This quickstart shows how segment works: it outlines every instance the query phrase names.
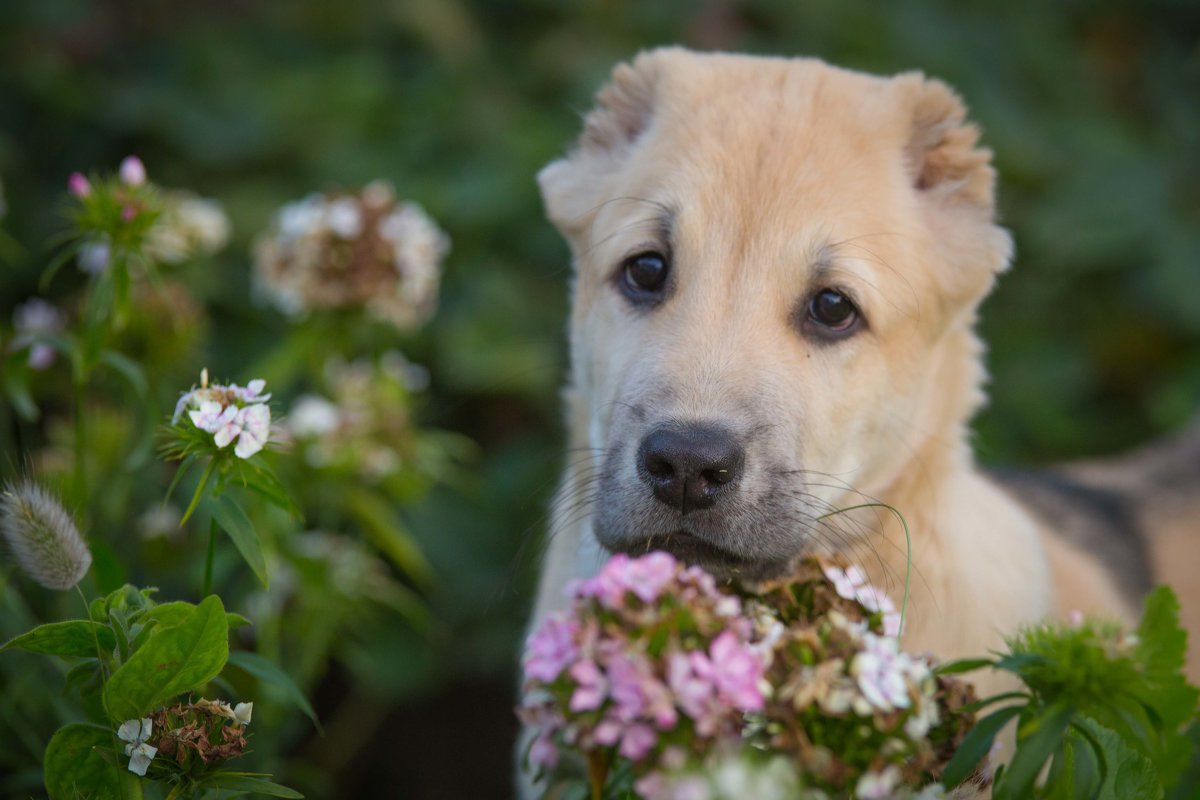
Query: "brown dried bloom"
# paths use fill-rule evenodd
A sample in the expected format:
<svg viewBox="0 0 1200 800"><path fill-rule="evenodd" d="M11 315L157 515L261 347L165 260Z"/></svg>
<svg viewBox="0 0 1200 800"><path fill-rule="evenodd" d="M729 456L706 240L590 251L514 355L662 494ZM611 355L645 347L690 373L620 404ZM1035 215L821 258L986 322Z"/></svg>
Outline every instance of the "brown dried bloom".
<svg viewBox="0 0 1200 800"><path fill-rule="evenodd" d="M229 711L229 705L222 702L201 699L191 703L181 703L160 709L151 715L155 733L154 742L160 756L173 760L184 769L197 762L206 767L243 755L246 751L245 725L238 721Z"/></svg>
<svg viewBox="0 0 1200 800"><path fill-rule="evenodd" d="M255 245L255 278L257 286L285 313L296 314L319 309L363 308L371 316L403 329L422 324L432 313L436 303L440 262L450 247L448 238L417 203L397 203L390 186L376 181L357 194L314 194L281 208L272 227Z"/></svg>

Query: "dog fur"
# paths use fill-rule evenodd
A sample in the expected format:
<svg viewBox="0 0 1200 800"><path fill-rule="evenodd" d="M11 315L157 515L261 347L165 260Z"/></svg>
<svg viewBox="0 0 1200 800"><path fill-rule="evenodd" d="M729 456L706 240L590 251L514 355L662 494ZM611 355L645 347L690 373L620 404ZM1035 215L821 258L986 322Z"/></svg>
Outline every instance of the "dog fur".
<svg viewBox="0 0 1200 800"><path fill-rule="evenodd" d="M897 510L911 537L912 580L902 647L948 659L985 654L1021 625L1078 611L1129 621L1137 617L1143 592L1156 581L1174 583L1191 636L1191 675L1197 677L1200 630L1200 430L1128 460L1078 465L1043 474L987 474L973 462L967 423L984 401L982 347L974 331L977 308L1013 255L1010 235L994 221L994 171L960 100L945 84L914 72L883 78L831 67L818 60L703 54L672 48L650 51L615 69L573 150L538 175L548 215L569 243L575 266L570 326L571 374L565 393L569 434L568 462L556 502L533 623L563 604L567 581L593 572L608 553L664 546L723 575L761 576L785 571L790 560L807 552L840 551L899 599L909 549ZM635 463L639 442L658 425L719 424L745 448L745 462L736 490L712 508L683 514L653 499ZM642 251L664 253L671 271L659 302L637 306L621 293L622 263ZM848 295L863 315L855 334L831 340L804 318L809 298L828 287ZM980 691L997 688L984 674Z"/></svg>

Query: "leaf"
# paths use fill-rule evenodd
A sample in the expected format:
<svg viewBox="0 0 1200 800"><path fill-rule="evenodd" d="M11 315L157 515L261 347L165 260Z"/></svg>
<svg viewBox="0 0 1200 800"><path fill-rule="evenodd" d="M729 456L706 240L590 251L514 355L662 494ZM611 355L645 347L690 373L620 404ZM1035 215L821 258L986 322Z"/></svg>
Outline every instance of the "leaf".
<svg viewBox="0 0 1200 800"><path fill-rule="evenodd" d="M113 632L108 626L87 620L72 620L41 625L8 641L0 649L20 648L35 653L73 657L97 657L97 639L101 653L111 653L116 644Z"/></svg>
<svg viewBox="0 0 1200 800"><path fill-rule="evenodd" d="M953 675L968 672L987 667L992 667L994 663L993 659L983 658L976 658L972 659L962 659L942 664L937 667L933 670L936 675Z"/></svg>
<svg viewBox="0 0 1200 800"><path fill-rule="evenodd" d="M224 494L212 499L209 505L210 512L221 528L228 534L246 562L264 587L268 587L267 569L258 534L252 523L243 510L229 495Z"/></svg>
<svg viewBox="0 0 1200 800"><path fill-rule="evenodd" d="M202 779L196 786L207 788L245 792L283 798L303 798L303 795L290 788L272 782L263 777L250 774L228 773L215 773Z"/></svg>
<svg viewBox="0 0 1200 800"><path fill-rule="evenodd" d="M1188 683L1183 673L1187 644L1187 633L1179 623L1179 601L1168 586L1159 586L1147 596L1142 619L1137 630L1138 642L1135 655L1143 668L1144 684L1133 689L1133 693L1156 715L1162 743L1151 755L1165 785L1173 785L1189 764L1194 745L1183 732L1183 727L1195 718L1200 695L1200 690Z"/></svg>
<svg viewBox="0 0 1200 800"><path fill-rule="evenodd" d="M95 748L105 748L111 751L114 746L113 733L104 727L83 723L73 723L60 728L50 740L43 758L43 769L46 790L52 800L73 800L77 797L85 797L97 800L115 800L124 797L141 797L140 787L132 780L123 780L120 768L98 752ZM123 781L127 792L122 791ZM128 792L133 787L136 793Z"/></svg>
<svg viewBox="0 0 1200 800"><path fill-rule="evenodd" d="M104 691L104 703L111 719L117 722L141 717L178 695L208 682L220 672L228 659L228 628L224 609L219 598L213 594L202 602L181 622L171 627L162 627L110 677Z"/></svg>
<svg viewBox="0 0 1200 800"><path fill-rule="evenodd" d="M18 416L25 422L36 422L40 416L40 410L30 392L28 384L29 371L25 357L19 354L6 354L3 363L3 381L5 392Z"/></svg>
<svg viewBox="0 0 1200 800"><path fill-rule="evenodd" d="M989 751L995 738L1003 727L1024 709L1024 705L1015 705L1000 709L978 721L965 737L943 772L942 781L948 788L953 788L961 783L972 774Z"/></svg>
<svg viewBox="0 0 1200 800"><path fill-rule="evenodd" d="M1163 789L1153 764L1150 760L1127 745L1117 733L1086 717L1080 717L1075 724L1097 751L1097 758L1102 759L1106 766L1105 778L1097 796L1098 800L1124 800L1131 797L1140 800L1162 800Z"/></svg>
<svg viewBox="0 0 1200 800"><path fill-rule="evenodd" d="M1002 779L997 782L993 789L993 797L997 800L1025 800L1032 796L1032 787L1043 766L1057 748L1074 715L1074 709L1066 704L1056 704L1021 725L1015 752L1007 767Z"/></svg>
<svg viewBox="0 0 1200 800"><path fill-rule="evenodd" d="M349 488L346 492L345 501L348 509L361 526L368 539L399 569L420 586L428 587L432 580L432 567L413 538L398 521L389 504L377 495L366 490Z"/></svg>
<svg viewBox="0 0 1200 800"><path fill-rule="evenodd" d="M307 699L288 674L272 661L256 653L245 651L234 651L229 654L229 663L247 672L263 683L274 686L282 690L285 696L307 716L323 736L323 730L315 711Z"/></svg>

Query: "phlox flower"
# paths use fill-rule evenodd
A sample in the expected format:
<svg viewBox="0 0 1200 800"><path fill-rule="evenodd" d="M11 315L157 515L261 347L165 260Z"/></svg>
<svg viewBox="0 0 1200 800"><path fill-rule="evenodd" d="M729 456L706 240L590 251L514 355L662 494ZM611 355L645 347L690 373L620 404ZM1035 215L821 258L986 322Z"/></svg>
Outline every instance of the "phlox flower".
<svg viewBox="0 0 1200 800"><path fill-rule="evenodd" d="M900 708L908 708L911 702L905 677L912 660L907 655L898 652L895 639L891 637L880 637L866 632L864 636L864 649L855 656L850 665L850 672L855 678L865 700L874 708L886 712Z"/></svg>
<svg viewBox="0 0 1200 800"><path fill-rule="evenodd" d="M126 156L121 163L119 169L119 176L121 181L127 185L135 187L143 185L146 181L147 177L145 167L142 161L136 156Z"/></svg>
<svg viewBox="0 0 1200 800"><path fill-rule="evenodd" d="M157 752L157 748L147 744L153 728L152 720L148 718L127 720L120 725L117 732L117 736L127 743L125 747L125 754L130 757L128 770L140 776L144 776L152 760Z"/></svg>
<svg viewBox="0 0 1200 800"><path fill-rule="evenodd" d="M208 386L206 370L202 375L202 386L184 393L177 403L171 422L176 423L186 409L189 418L196 427L213 435L214 444L222 450L236 440L235 453L240 458L247 459L262 450L270 438L271 409L265 403L272 395L263 392L265 381L261 379L252 380L245 388L234 384Z"/></svg>
<svg viewBox="0 0 1200 800"><path fill-rule="evenodd" d="M566 667L575 661L579 653L574 641L579 629L579 622L559 613L551 617L532 634L528 641L524 665L526 676L548 683L556 679Z"/></svg>
<svg viewBox="0 0 1200 800"><path fill-rule="evenodd" d="M895 765L891 765L879 772L867 772L862 775L856 785L854 797L858 800L887 800L892 797L901 777L898 769Z"/></svg>

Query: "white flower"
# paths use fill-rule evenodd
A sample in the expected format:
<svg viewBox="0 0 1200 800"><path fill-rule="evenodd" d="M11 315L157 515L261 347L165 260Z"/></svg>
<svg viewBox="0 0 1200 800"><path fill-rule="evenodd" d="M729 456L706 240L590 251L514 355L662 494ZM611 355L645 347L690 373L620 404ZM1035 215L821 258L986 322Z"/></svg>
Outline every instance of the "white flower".
<svg viewBox="0 0 1200 800"><path fill-rule="evenodd" d="M337 429L341 421L341 414L337 405L322 397L315 395L304 395L297 399L288 418L288 425L293 435L302 438L315 437L330 433Z"/></svg>
<svg viewBox="0 0 1200 800"><path fill-rule="evenodd" d="M238 457L246 459L263 449L268 440L270 432L270 408L264 404L255 404L241 409L238 416L241 429L235 453Z"/></svg>
<svg viewBox="0 0 1200 800"><path fill-rule="evenodd" d="M328 204L326 212L326 221L329 228L334 234L343 239L352 239L358 236L363 230L363 218L357 202L349 197L341 197Z"/></svg>
<svg viewBox="0 0 1200 800"><path fill-rule="evenodd" d="M152 719L144 718L140 720L133 719L123 722L118 729L117 734L120 739L128 743L125 748L125 754L131 758L127 768L139 776L144 776L158 749L146 743L152 732Z"/></svg>
<svg viewBox="0 0 1200 800"><path fill-rule="evenodd" d="M213 400L202 400L198 409L189 412L189 416L193 423L200 429L210 433L215 433L225 425L229 424L237 414L237 407L223 407L221 403Z"/></svg>
<svg viewBox="0 0 1200 800"><path fill-rule="evenodd" d="M35 370L43 370L50 366L55 358L56 352L52 346L44 342L35 341L39 336L59 333L65 326L64 316L57 307L40 298L32 298L14 308L13 319L15 336L9 345L9 350L16 350L29 345L28 365Z"/></svg>
<svg viewBox="0 0 1200 800"><path fill-rule="evenodd" d="M885 712L898 708L907 708L910 704L906 676L911 661L906 654L898 653L895 638L881 637L869 633L864 635L864 650L857 654L851 663L850 672L856 679L863 697L871 706Z"/></svg>
<svg viewBox="0 0 1200 800"><path fill-rule="evenodd" d="M867 772L862 775L856 785L854 797L860 800L886 800L893 796L893 792L900 778L899 770L892 764L879 773Z"/></svg>
<svg viewBox="0 0 1200 800"><path fill-rule="evenodd" d="M93 275L103 272L108 267L111 256L111 248L107 241L94 241L83 244L80 248L78 254L78 265L81 271Z"/></svg>
<svg viewBox="0 0 1200 800"><path fill-rule="evenodd" d="M250 725L253 708L253 702L249 703L238 703L233 709L234 719L242 725Z"/></svg>

